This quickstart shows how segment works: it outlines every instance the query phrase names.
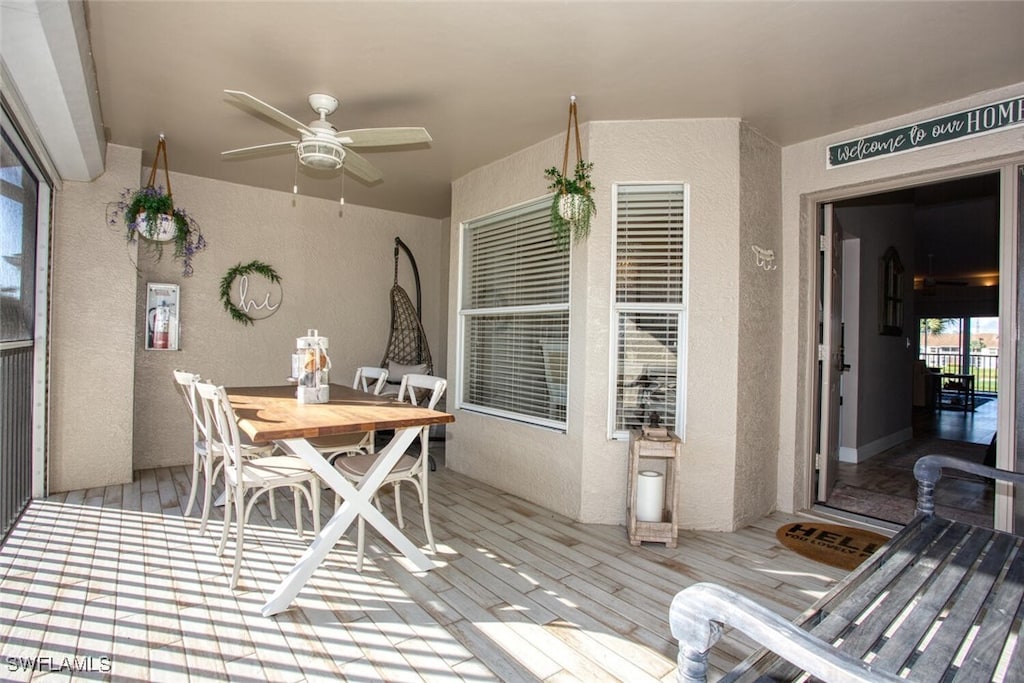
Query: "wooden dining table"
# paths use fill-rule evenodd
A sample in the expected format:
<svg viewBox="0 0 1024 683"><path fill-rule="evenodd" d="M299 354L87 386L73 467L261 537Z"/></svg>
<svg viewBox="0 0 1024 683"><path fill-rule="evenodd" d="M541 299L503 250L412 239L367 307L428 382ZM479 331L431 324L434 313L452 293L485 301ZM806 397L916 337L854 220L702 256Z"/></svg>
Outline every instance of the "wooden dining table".
<svg viewBox="0 0 1024 683"><path fill-rule="evenodd" d="M272 442L307 462L328 486L341 496L343 503L321 530L261 610L264 616L271 616L286 609L357 516L361 516L408 559L417 570L427 571L435 567L433 562L372 504L372 499L385 478L425 426L454 422L453 415L338 385L331 384L329 402L321 404L305 404L297 402L295 385L226 388L227 393L241 429L257 444ZM380 456L358 485L354 485L342 476L307 439L314 437L394 429L394 438L379 452Z"/></svg>

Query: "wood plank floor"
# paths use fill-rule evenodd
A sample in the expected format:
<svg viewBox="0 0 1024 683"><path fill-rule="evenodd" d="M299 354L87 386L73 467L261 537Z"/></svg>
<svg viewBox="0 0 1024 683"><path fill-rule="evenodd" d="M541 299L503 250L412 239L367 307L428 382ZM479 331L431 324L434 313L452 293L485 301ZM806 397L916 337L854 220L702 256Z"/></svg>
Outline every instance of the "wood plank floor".
<svg viewBox="0 0 1024 683"><path fill-rule="evenodd" d="M366 564L361 574L354 572L354 528L333 550L288 611L270 619L260 616L260 606L307 545L295 535L290 494L278 493L278 521L271 520L265 499L258 505L247 534L239 589L228 588L233 542L222 559L215 554L222 523L217 509L205 535L198 534L198 512L184 518L190 472L183 467L140 471L132 484L69 492L33 502L0 552L0 679L44 680L78 667L93 671L85 678L113 680L356 681L636 681L673 680L677 648L668 627L668 606L677 590L704 579L726 584L792 618L825 593L845 572L803 558L775 543L774 529L796 517L777 513L737 533L683 532L676 550L657 543L631 547L621 526L581 524L440 467L430 478L433 528L438 547L436 570L415 573L391 547L369 532ZM730 633L711 651L715 678L753 650L741 634ZM407 532L415 542L426 545L413 487L402 487ZM392 496L382 498L387 514L393 515ZM332 501L324 496L325 518Z"/></svg>

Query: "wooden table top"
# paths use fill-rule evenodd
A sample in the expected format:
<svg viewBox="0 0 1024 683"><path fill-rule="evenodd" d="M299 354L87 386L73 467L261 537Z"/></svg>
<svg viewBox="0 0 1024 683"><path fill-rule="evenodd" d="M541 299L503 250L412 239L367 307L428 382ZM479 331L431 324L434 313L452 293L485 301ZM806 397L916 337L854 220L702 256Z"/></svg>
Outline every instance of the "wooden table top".
<svg viewBox="0 0 1024 683"><path fill-rule="evenodd" d="M330 384L330 402L323 404L301 404L296 400L296 385L249 387L231 387L226 390L238 420L239 427L257 444L288 438L307 438L337 434L401 428L454 422L454 417L449 414L370 394L340 385Z"/></svg>

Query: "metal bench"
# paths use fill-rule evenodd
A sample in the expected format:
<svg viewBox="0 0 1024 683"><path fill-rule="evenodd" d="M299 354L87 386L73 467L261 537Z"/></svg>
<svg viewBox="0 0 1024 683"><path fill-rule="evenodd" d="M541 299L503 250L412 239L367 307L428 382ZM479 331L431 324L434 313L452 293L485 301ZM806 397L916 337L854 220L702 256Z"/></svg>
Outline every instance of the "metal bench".
<svg viewBox="0 0 1024 683"><path fill-rule="evenodd" d="M793 680L806 673L828 682L866 681L1024 681L1024 537L953 521L935 515L934 490L946 467L1024 486L1024 475L939 455L928 455L918 460L913 471L918 482L917 515L899 533L792 623L737 593L714 584L699 583L678 593L671 604L670 623L673 636L679 640L678 675L679 682L707 681L707 654L727 626L739 630L764 647L719 680L732 682Z"/></svg>

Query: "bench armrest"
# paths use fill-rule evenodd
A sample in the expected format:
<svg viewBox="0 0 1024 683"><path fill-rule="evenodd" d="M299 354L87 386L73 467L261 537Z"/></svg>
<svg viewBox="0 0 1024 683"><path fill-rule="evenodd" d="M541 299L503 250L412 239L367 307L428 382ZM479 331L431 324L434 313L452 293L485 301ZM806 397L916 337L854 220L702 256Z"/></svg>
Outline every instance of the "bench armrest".
<svg viewBox="0 0 1024 683"><path fill-rule="evenodd" d="M923 456L917 460L914 466L914 475L918 482L917 513L932 516L935 510L934 501L934 487L941 477L943 468L955 469L992 479L1009 482L1019 485L1024 485L1024 474L999 469L983 465L946 455L933 454Z"/></svg>
<svg viewBox="0 0 1024 683"><path fill-rule="evenodd" d="M736 628L755 641L810 674L831 683L871 683L902 680L892 675L874 670L867 664L840 651L768 609L733 591L713 583L698 583L679 592L673 600L670 610L671 633L679 642L678 668L677 679L680 683L705 683L707 679L707 654L726 626Z"/></svg>

